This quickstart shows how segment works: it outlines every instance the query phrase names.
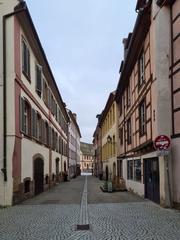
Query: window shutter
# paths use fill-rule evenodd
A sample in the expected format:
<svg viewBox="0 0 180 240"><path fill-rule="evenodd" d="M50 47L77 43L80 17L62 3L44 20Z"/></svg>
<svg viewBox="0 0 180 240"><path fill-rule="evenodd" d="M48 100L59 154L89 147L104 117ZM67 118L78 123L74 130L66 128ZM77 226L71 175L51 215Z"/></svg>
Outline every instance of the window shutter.
<svg viewBox="0 0 180 240"><path fill-rule="evenodd" d="M41 139L42 143L45 143L45 123L43 119L41 119Z"/></svg>
<svg viewBox="0 0 180 240"><path fill-rule="evenodd" d="M55 117L57 121L57 105L55 101Z"/></svg>
<svg viewBox="0 0 180 240"><path fill-rule="evenodd" d="M27 57L27 73L30 78L30 53L28 48L27 47L26 45Z"/></svg>
<svg viewBox="0 0 180 240"><path fill-rule="evenodd" d="M44 140L44 144L47 144L48 141L47 140L48 134L46 130L46 122L44 120L44 128L43 133L44 131L43 136Z"/></svg>
<svg viewBox="0 0 180 240"><path fill-rule="evenodd" d="M41 117L37 114L37 129L38 127L37 132L37 137L39 141L42 141L42 121Z"/></svg>
<svg viewBox="0 0 180 240"><path fill-rule="evenodd" d="M32 115L31 120L31 127L32 137L35 137L35 111L33 108L31 111L31 117Z"/></svg>
<svg viewBox="0 0 180 240"><path fill-rule="evenodd" d="M46 102L46 94L45 90L46 84L44 78L42 78L42 87L43 97L43 101Z"/></svg>
<svg viewBox="0 0 180 240"><path fill-rule="evenodd" d="M41 66L37 64L36 67L36 90L39 96L41 96L42 88L42 66Z"/></svg>
<svg viewBox="0 0 180 240"><path fill-rule="evenodd" d="M23 132L25 132L25 119L24 115L25 109L25 101L21 96L20 99L20 128L21 132L25 133Z"/></svg>
<svg viewBox="0 0 180 240"><path fill-rule="evenodd" d="M22 70L30 79L30 52L24 40L22 40Z"/></svg>
<svg viewBox="0 0 180 240"><path fill-rule="evenodd" d="M52 147L51 134L51 127L49 127L49 135L48 133L49 137L49 141L48 139L49 145L49 147Z"/></svg>
<svg viewBox="0 0 180 240"><path fill-rule="evenodd" d="M51 93L49 87L48 89L48 107L50 110L51 102Z"/></svg>
<svg viewBox="0 0 180 240"><path fill-rule="evenodd" d="M37 113L33 108L31 112L32 112L31 116L32 115L31 121L32 119L31 123L32 129L32 136L36 138L37 138Z"/></svg>
<svg viewBox="0 0 180 240"><path fill-rule="evenodd" d="M34 111L35 110L31 109L31 134L33 138L34 136Z"/></svg>
<svg viewBox="0 0 180 240"><path fill-rule="evenodd" d="M22 43L22 70L25 71L25 44L23 40Z"/></svg>
<svg viewBox="0 0 180 240"><path fill-rule="evenodd" d="M61 140L60 135L58 141L59 147L59 151L57 152L61 153Z"/></svg>

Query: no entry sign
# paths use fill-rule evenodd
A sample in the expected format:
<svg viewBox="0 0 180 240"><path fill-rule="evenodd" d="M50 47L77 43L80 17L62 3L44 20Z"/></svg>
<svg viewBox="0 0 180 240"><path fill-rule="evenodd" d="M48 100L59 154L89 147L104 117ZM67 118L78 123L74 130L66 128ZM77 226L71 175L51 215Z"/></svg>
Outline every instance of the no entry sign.
<svg viewBox="0 0 180 240"><path fill-rule="evenodd" d="M156 150L163 151L168 150L168 149L170 145L170 141L169 137L168 137L164 135L161 135L157 137L156 138L154 142L154 146Z"/></svg>

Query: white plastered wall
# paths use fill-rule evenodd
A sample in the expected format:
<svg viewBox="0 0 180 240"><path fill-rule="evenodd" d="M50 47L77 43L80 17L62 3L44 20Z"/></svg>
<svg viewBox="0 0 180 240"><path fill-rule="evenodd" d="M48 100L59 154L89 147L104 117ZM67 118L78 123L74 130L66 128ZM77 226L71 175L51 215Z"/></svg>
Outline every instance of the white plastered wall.
<svg viewBox="0 0 180 240"><path fill-rule="evenodd" d="M7 163L7 182L4 182L4 178L2 173L0 170L0 205L12 205L12 159L14 148L14 143L15 137L14 139L15 127L14 114L15 110L14 97L14 79L15 75L14 70L14 19L15 18L11 17L6 20L6 47L7 45L6 52L6 68L7 66L6 72L7 94L7 134L7 159L6 157ZM3 37L2 39L3 33L3 16L10 13L14 11L14 7L18 4L18 0L0 0L0 169L4 168L3 167L3 115L4 117L3 110Z"/></svg>
<svg viewBox="0 0 180 240"><path fill-rule="evenodd" d="M172 127L171 125L172 121L171 116L171 85L169 77L170 57L171 46L170 43L170 7L162 7L161 9L157 6L156 1L153 1L152 10L151 38L151 47L152 67L154 75L153 78L155 81L153 92L153 98L156 99L156 107L155 112L156 126L157 130L153 132L153 139L159 135L167 135L169 138L171 135L171 131ZM161 157L159 162L160 174L160 200L162 205L166 206L170 206L168 185L167 179L166 162L165 157ZM170 179L171 191L172 189L172 176L171 155L171 151L168 157L169 165Z"/></svg>

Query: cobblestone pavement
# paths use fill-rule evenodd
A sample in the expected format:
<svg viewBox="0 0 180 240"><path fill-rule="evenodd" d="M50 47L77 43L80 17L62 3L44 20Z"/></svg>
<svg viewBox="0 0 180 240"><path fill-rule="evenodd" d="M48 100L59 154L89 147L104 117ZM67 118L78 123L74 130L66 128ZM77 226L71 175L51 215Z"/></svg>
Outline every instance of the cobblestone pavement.
<svg viewBox="0 0 180 240"><path fill-rule="evenodd" d="M84 182L85 177L80 176L75 179L73 179L69 182L63 182L47 191L24 202L23 204L27 205L46 204L80 204L81 202L81 195L83 190Z"/></svg>
<svg viewBox="0 0 180 240"><path fill-rule="evenodd" d="M132 202L141 202L145 200L141 198L135 194L128 192L120 192L106 193L101 191L100 186L103 185L103 181L99 181L97 178L93 177L88 177L88 203L113 203Z"/></svg>
<svg viewBox="0 0 180 240"><path fill-rule="evenodd" d="M180 240L180 213L174 210L164 209L157 205L149 201L139 201L132 195L123 195L119 202L109 203L109 193L107 203L104 199L103 203L98 203L103 196L100 196L99 187L97 190L93 183L98 183L98 180L88 176L88 184L87 188L89 196L88 213L89 218L90 230L86 231L76 231L76 225L79 221L80 213L80 207L77 191L79 188L79 195L81 195L84 184L84 178L81 177L74 180L63 185L73 189L77 193L71 192L71 202L73 202L73 196L75 193L75 204L70 203L69 192L66 197L62 195L63 190L59 186L55 191L56 200L57 200L59 204L47 204L47 199L50 200L53 196L53 192L50 191L51 198L47 193L43 194L37 198L24 204L4 209L0 209L0 240L79 240L77 239L88 240L141 240ZM63 204L58 199L57 189L59 189L59 197L63 198L68 200L68 204ZM46 204L44 204L42 197L43 195L46 199ZM95 197L97 194L97 203L95 203ZM131 196L130 201L128 201L128 196ZM118 199L121 194L119 192ZM105 194L103 198L107 198ZM114 196L114 201L117 200Z"/></svg>

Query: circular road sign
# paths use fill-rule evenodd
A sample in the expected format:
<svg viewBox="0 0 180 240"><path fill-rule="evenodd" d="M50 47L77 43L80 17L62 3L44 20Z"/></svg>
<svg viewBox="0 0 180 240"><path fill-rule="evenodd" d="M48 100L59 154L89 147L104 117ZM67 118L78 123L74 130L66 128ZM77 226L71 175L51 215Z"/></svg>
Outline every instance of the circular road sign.
<svg viewBox="0 0 180 240"><path fill-rule="evenodd" d="M164 135L161 135L157 137L156 138L154 142L154 145L155 149L161 151L166 150L168 149L170 145L170 141L169 137L168 137Z"/></svg>

